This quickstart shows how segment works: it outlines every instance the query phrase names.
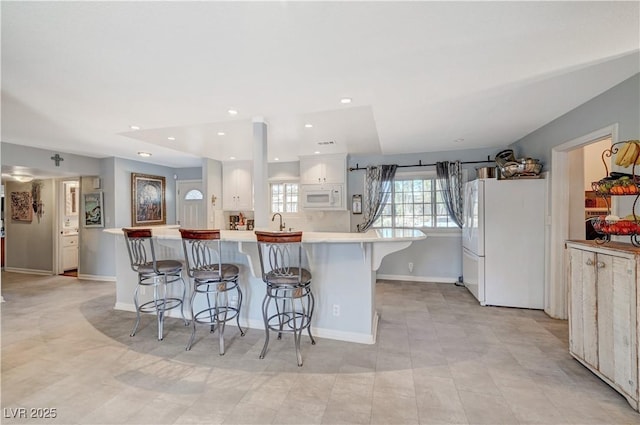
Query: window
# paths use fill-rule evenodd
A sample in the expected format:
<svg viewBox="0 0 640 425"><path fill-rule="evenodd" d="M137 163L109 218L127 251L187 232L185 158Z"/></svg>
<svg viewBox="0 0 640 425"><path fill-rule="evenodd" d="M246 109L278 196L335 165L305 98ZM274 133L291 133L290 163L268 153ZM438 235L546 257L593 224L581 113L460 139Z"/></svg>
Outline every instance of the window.
<svg viewBox="0 0 640 425"><path fill-rule="evenodd" d="M414 228L457 228L457 226L449 217L442 193L434 175L410 176L397 175L392 186L392 193L380 216L374 223L373 227Z"/></svg>
<svg viewBox="0 0 640 425"><path fill-rule="evenodd" d="M298 213L299 197L299 185L296 183L273 183L270 185L271 203L271 213L281 212L282 213Z"/></svg>
<svg viewBox="0 0 640 425"><path fill-rule="evenodd" d="M203 198L203 194L200 190L194 189L193 189L188 192L187 193L184 198L186 200L202 200Z"/></svg>

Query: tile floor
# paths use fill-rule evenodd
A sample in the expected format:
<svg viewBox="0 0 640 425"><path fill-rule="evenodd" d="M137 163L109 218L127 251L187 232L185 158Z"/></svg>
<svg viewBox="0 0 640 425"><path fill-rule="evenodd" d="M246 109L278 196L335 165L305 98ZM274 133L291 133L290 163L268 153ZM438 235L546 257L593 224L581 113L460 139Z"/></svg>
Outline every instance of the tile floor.
<svg viewBox="0 0 640 425"><path fill-rule="evenodd" d="M377 345L365 345L320 339L315 347L303 340L304 367L297 368L291 339L273 340L265 360L257 359L263 343L263 331L252 329L242 339L234 327L228 327L227 355L217 355L217 341L201 328L192 351L183 350L190 333L177 319L168 319L165 340L156 341L154 321L146 316L136 337L128 337L135 314L113 310L115 285L67 278L34 276L2 272L2 324L1 423L120 424L467 424L640 424L640 418L619 395L568 355L567 322L550 319L538 311L479 306L467 291L454 285L380 281L377 285L377 304L381 317ZM15 418L19 408L48 408L56 409L56 419Z"/></svg>

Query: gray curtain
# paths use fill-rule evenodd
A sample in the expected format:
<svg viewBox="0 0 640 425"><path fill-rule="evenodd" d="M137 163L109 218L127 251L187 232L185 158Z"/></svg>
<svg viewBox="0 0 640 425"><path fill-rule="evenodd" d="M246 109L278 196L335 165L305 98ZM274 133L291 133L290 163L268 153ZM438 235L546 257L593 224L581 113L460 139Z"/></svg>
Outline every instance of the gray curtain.
<svg viewBox="0 0 640 425"><path fill-rule="evenodd" d="M462 176L460 160L455 162L436 162L437 181L443 194L446 207L450 217L458 227L462 227L464 218L463 211Z"/></svg>
<svg viewBox="0 0 640 425"><path fill-rule="evenodd" d="M365 180L366 190L364 201L364 217L365 221L357 226L358 232L364 232L368 230L376 219L380 216L385 205L388 201L390 196L397 165L381 165L377 166L371 166L367 167Z"/></svg>

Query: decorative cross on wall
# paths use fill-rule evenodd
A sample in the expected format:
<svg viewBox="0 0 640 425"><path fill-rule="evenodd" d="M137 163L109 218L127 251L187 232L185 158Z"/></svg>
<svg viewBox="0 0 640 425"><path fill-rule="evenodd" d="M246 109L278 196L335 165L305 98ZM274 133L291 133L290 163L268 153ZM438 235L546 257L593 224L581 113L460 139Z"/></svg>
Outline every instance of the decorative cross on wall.
<svg viewBox="0 0 640 425"><path fill-rule="evenodd" d="M60 162L65 160L63 159L57 152L54 157L53 155L50 159L54 161L56 166L60 166Z"/></svg>

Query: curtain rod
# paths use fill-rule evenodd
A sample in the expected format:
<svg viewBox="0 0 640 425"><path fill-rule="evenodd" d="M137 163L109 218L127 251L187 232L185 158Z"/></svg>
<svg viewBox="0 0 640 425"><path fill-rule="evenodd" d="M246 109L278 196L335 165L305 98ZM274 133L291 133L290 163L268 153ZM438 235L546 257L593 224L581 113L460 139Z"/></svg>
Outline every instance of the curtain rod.
<svg viewBox="0 0 640 425"><path fill-rule="evenodd" d="M436 166L436 163L425 164L424 165L420 159L418 164L410 165L398 165L397 168L415 167ZM484 163L495 162L495 160L491 160L488 154L487 160L477 161L461 161L460 164L477 164ZM353 171L366 170L366 167L362 168L358 166L360 165L357 163L355 168L350 166L349 171Z"/></svg>

